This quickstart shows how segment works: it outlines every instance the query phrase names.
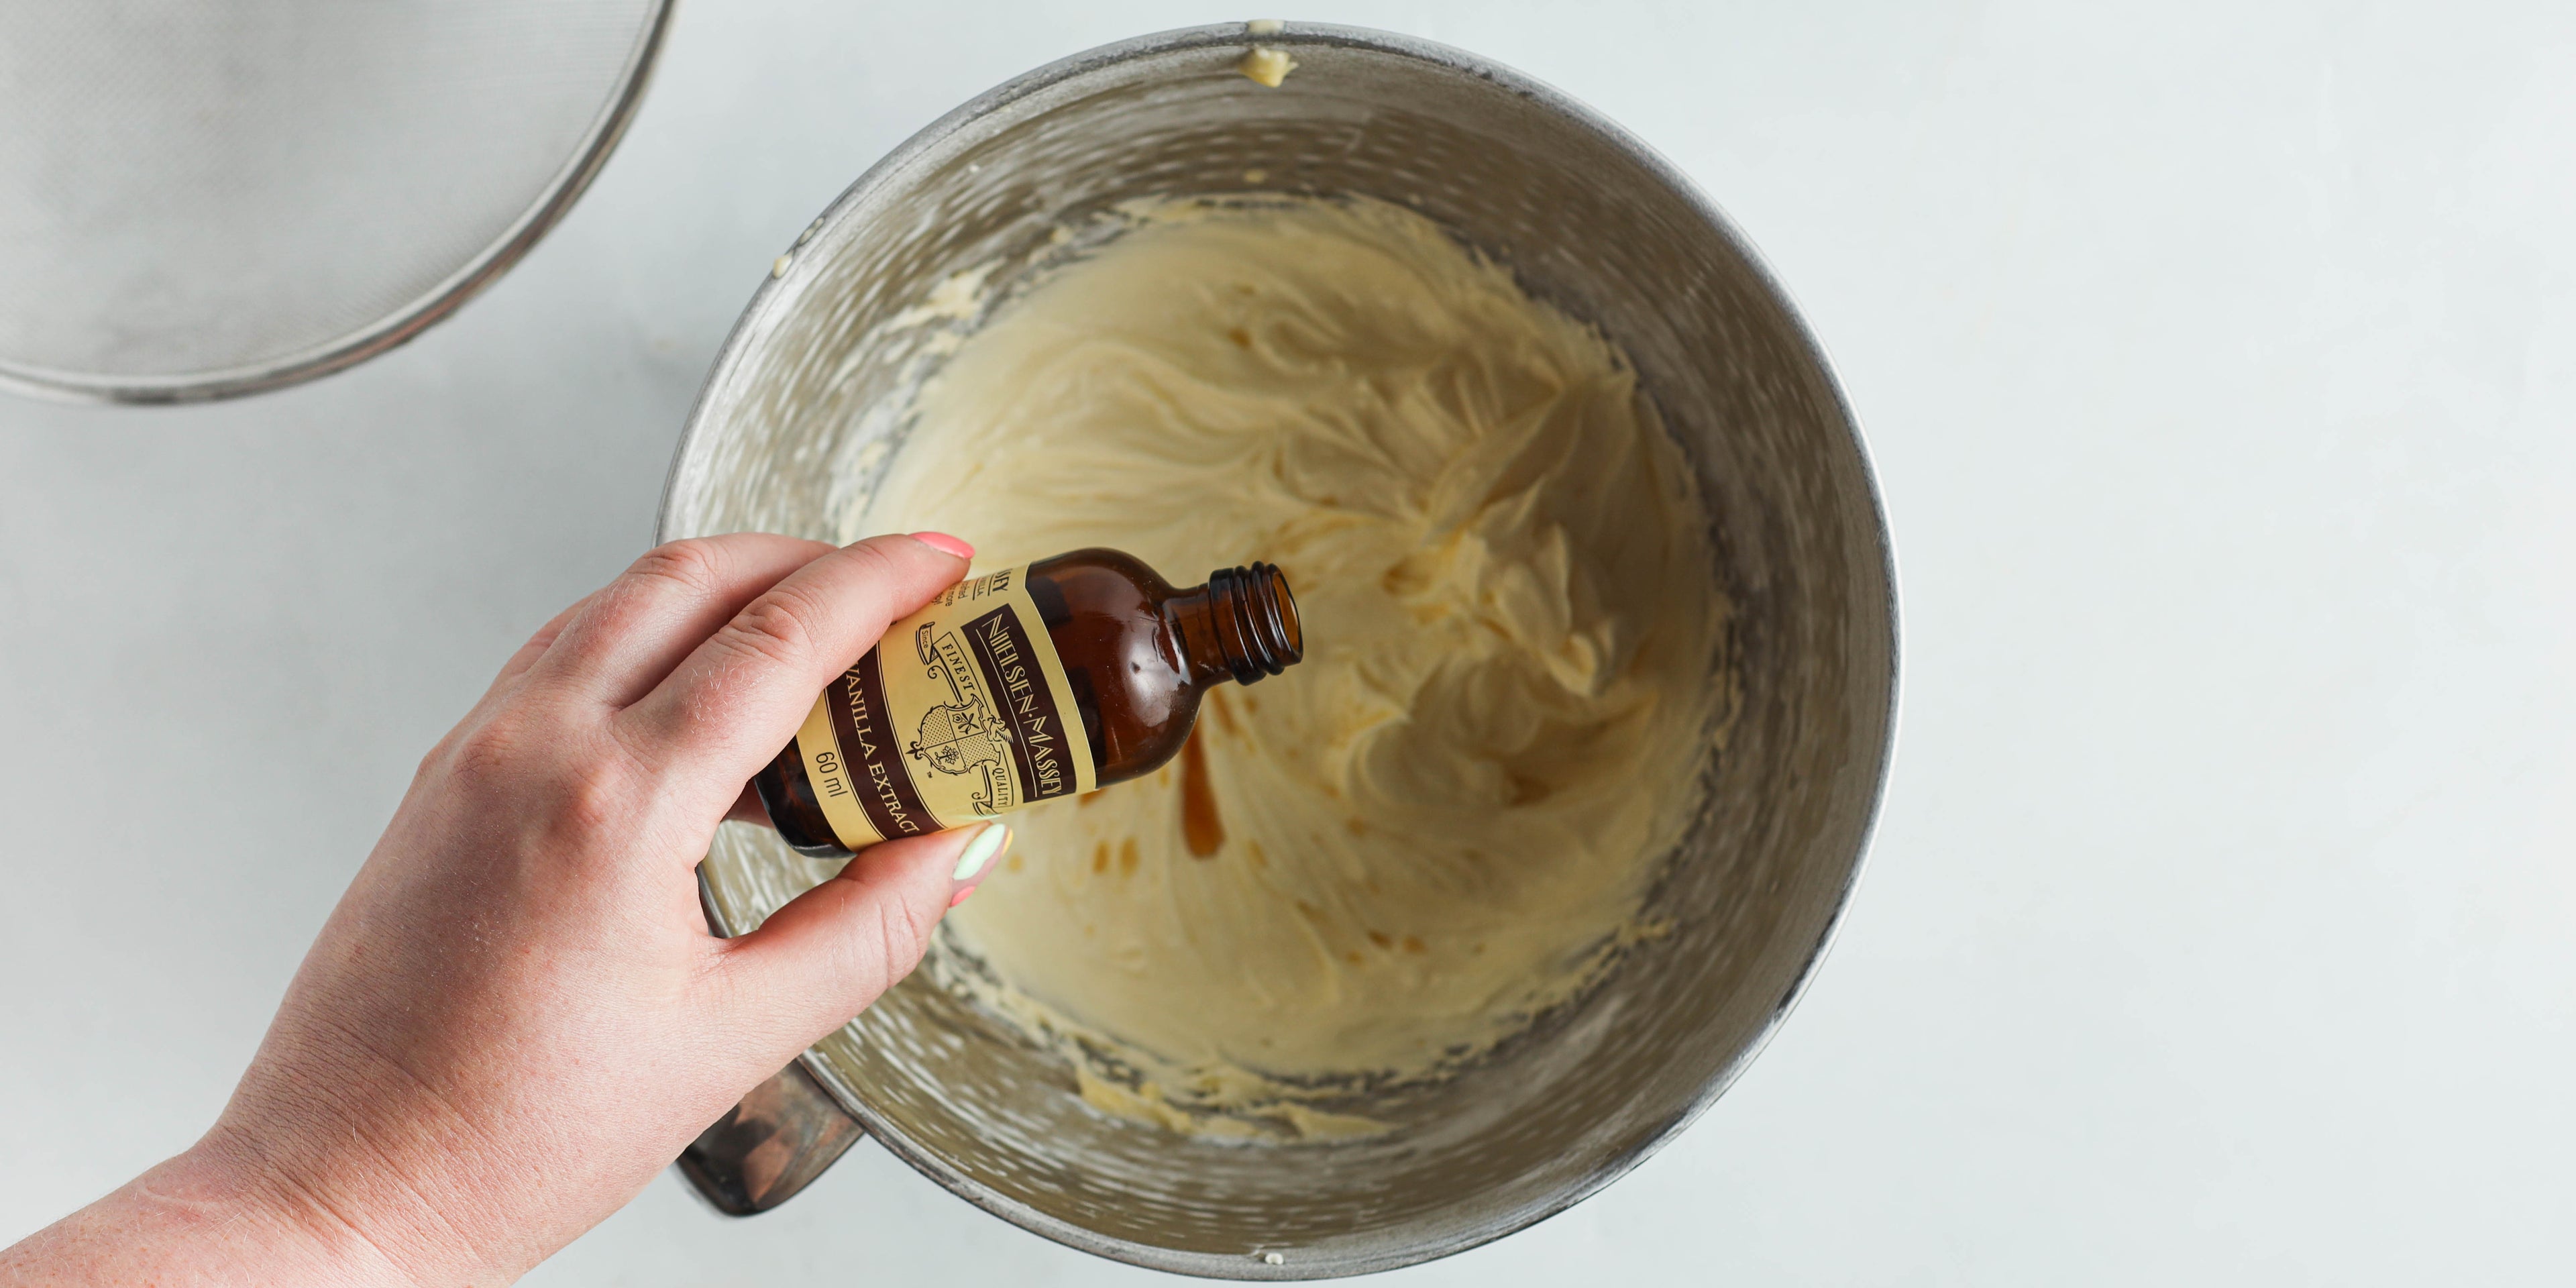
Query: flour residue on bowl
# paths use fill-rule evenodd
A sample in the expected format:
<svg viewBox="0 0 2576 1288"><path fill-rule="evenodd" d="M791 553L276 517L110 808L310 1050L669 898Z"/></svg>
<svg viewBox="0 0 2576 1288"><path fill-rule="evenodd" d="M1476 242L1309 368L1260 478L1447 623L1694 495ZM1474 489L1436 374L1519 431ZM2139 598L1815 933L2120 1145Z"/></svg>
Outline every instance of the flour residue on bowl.
<svg viewBox="0 0 2576 1288"><path fill-rule="evenodd" d="M937 528L968 537L993 567L1096 544L1132 551L1180 584L1259 558L1286 570L1304 613L1307 661L1275 680L1213 692L1186 755L1149 778L1027 813L1007 867L950 917L932 969L1073 1062L1085 1097L1104 1110L1195 1134L1311 1141L1373 1132L1365 1091L1436 1075L1495 1046L1595 980L1622 945L1654 931L1639 910L1658 863L1679 839L1710 752L1711 663L1721 616L1704 511L1683 459L1620 353L1591 328L1525 295L1507 270L1471 253L1422 216L1385 203L1260 197L1136 205L1001 301L915 398L915 429L849 533Z"/></svg>

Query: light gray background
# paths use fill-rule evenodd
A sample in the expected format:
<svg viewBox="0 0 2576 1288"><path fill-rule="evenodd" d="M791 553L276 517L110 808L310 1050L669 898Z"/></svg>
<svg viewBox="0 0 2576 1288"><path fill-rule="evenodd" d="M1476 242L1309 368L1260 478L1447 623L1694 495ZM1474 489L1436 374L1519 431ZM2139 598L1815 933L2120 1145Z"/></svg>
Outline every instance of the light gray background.
<svg viewBox="0 0 2576 1288"><path fill-rule="evenodd" d="M1505 1243L1393 1277L1407 1284L1654 1282L1905 1284L2538 1282L2565 1274L2576 1193L2576 588L2576 12L2563 5L1515 4L1478 0L1311 12L1467 45L1571 90L1667 151L1738 218L1809 313L1870 431L1900 551L1907 660L1901 743L1868 879L1805 1006L1741 1084L1677 1144L1595 1200ZM0 938L0 1241L31 1231L191 1141L221 1105L299 956L428 748L523 635L644 547L672 440L715 348L772 257L836 191L911 130L1009 74L1112 37L1235 15L1163 3L923 5L684 3L653 95L619 155L570 219L497 288L408 348L313 386L231 405L155 411L0 402L0 791L11 930ZM707 1214L669 1177L532 1277L546 1284L1142 1281L984 1217L866 1145L786 1210L741 1224Z"/></svg>

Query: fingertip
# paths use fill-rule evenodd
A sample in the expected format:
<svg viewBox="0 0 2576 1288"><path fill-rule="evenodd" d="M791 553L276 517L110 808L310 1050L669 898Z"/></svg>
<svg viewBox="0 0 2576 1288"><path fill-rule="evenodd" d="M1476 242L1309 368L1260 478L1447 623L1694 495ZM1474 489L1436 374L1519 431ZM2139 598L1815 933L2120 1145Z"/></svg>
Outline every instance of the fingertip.
<svg viewBox="0 0 2576 1288"><path fill-rule="evenodd" d="M1000 822L991 822L974 832L961 851L951 879L958 884L971 884L985 874L990 864L1007 850L1012 840L1012 828Z"/></svg>
<svg viewBox="0 0 2576 1288"><path fill-rule="evenodd" d="M972 561L976 549L969 543L952 535L935 531L923 531L907 534L914 540L957 558Z"/></svg>
<svg viewBox="0 0 2576 1288"><path fill-rule="evenodd" d="M951 877L953 892L947 906L952 909L966 901L980 886L981 881L991 873L994 864L1008 852L1015 838L1014 830L1000 822L991 822L975 831L960 853Z"/></svg>

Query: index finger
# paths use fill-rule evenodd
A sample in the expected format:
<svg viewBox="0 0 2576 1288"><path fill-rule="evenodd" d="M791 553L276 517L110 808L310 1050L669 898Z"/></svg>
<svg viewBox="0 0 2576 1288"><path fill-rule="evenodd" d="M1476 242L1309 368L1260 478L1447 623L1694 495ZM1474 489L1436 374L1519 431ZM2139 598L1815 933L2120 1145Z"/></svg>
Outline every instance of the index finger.
<svg viewBox="0 0 2576 1288"><path fill-rule="evenodd" d="M629 745L654 764L701 766L728 798L791 739L824 688L876 643L889 623L915 611L965 576L968 560L931 542L972 549L941 533L872 537L814 559L756 598L698 646L652 690L616 717Z"/></svg>

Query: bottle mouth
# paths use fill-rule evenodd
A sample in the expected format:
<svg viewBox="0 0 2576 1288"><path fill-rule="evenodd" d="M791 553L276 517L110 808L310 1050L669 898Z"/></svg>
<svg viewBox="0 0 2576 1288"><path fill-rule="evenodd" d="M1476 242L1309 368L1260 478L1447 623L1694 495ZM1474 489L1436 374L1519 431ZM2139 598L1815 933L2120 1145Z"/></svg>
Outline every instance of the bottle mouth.
<svg viewBox="0 0 2576 1288"><path fill-rule="evenodd" d="M1257 562L1249 566L1211 572L1209 582L1226 659L1236 681L1245 685L1278 673L1303 659L1302 623L1284 573L1274 565Z"/></svg>

